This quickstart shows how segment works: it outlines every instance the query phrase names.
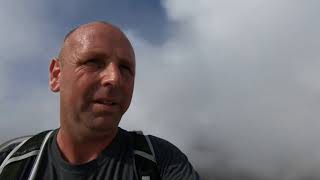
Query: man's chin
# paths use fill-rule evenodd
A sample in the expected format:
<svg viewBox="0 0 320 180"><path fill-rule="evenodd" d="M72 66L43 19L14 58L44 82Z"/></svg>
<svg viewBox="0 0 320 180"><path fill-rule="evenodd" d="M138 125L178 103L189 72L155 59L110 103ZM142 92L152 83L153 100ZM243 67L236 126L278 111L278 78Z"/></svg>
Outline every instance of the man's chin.
<svg viewBox="0 0 320 180"><path fill-rule="evenodd" d="M120 119L121 118L107 117L103 116L99 116L94 118L88 122L87 120L87 127L88 127L92 130L98 132L108 132L115 131L117 130Z"/></svg>

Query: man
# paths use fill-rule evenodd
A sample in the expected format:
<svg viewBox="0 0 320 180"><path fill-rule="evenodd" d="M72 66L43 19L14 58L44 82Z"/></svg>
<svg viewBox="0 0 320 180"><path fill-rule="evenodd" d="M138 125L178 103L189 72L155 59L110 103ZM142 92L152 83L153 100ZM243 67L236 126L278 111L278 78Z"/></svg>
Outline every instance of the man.
<svg viewBox="0 0 320 180"><path fill-rule="evenodd" d="M76 180L88 179L111 180L155 179L172 180L196 180L200 178L186 157L178 148L164 140L153 136L143 136L133 132L129 132L118 127L121 118L130 105L134 86L135 70L135 55L132 47L128 39L120 29L106 22L93 22L81 26L73 30L66 36L58 58L52 60L50 66L50 89L54 92L60 92L60 128L56 130L43 132L21 142L14 141L1 148L0 161L0 179L38 179L55 180L59 179Z"/></svg>

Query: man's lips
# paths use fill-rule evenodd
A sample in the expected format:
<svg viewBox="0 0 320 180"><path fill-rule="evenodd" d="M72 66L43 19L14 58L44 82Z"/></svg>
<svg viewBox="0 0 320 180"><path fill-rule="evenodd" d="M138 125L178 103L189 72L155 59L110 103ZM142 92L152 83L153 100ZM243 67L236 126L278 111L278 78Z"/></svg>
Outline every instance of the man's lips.
<svg viewBox="0 0 320 180"><path fill-rule="evenodd" d="M117 112L121 110L121 107L118 102L113 100L107 99L96 99L92 101L92 111L98 113L104 113L102 114L108 113L112 113Z"/></svg>
<svg viewBox="0 0 320 180"><path fill-rule="evenodd" d="M120 104L118 99L114 98L95 98L93 101L94 104L98 104L108 106L116 106Z"/></svg>
<svg viewBox="0 0 320 180"><path fill-rule="evenodd" d="M95 103L111 106L112 105L116 105L117 103L111 100L107 100L100 99L92 101Z"/></svg>

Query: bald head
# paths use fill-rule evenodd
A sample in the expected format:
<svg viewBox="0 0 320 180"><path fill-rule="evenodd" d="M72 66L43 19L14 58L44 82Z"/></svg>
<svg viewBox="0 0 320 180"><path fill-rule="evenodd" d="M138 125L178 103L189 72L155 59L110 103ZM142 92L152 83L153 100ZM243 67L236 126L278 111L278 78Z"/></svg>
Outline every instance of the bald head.
<svg viewBox="0 0 320 180"><path fill-rule="evenodd" d="M92 22L78 26L73 29L67 33L65 37L64 38L64 43L74 32L83 27L92 25L97 24L103 24L107 26L109 26L120 31L121 31L119 28L107 22L103 21L94 21L96 22Z"/></svg>
<svg viewBox="0 0 320 180"><path fill-rule="evenodd" d="M94 36L97 37L100 35L105 34L103 35L108 35L111 40L114 41L126 41L129 46L127 46L132 52L134 56L134 53L133 48L130 42L124 33L117 27L107 22L101 21L94 21L96 22L92 22L85 24L81 25L75 28L68 32L64 39L62 47L59 54L59 60L61 61L62 65L65 58L65 57L69 52L71 49L76 47L84 43L85 40L89 40L89 39L94 41Z"/></svg>
<svg viewBox="0 0 320 180"><path fill-rule="evenodd" d="M131 44L123 32L118 28L108 23L102 22L92 22L78 27L71 31L66 37L60 52L59 59L52 59L50 66L50 87L53 92L60 92L60 117L61 127L66 132L71 133L78 137L81 134L86 137L91 136L100 136L101 134L110 133L115 134L121 118L128 108L130 104L133 91L135 75L135 56ZM100 102L108 102L104 107Z"/></svg>

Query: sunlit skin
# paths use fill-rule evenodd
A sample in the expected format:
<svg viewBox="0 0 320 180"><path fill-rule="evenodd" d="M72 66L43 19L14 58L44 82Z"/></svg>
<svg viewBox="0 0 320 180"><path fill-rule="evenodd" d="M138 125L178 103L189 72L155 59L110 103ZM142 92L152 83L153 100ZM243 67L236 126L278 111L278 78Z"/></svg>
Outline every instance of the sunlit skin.
<svg viewBox="0 0 320 180"><path fill-rule="evenodd" d="M134 85L135 69L135 57L133 49L130 43L124 34L117 28L109 24L94 22L82 26L75 30L65 41L61 50L59 57L52 60L50 66L50 87L53 92L60 92L60 128L57 137L57 143L65 159L72 164L81 164L95 159L103 149L107 147L116 135L121 117L125 113L129 106L131 101Z"/></svg>

